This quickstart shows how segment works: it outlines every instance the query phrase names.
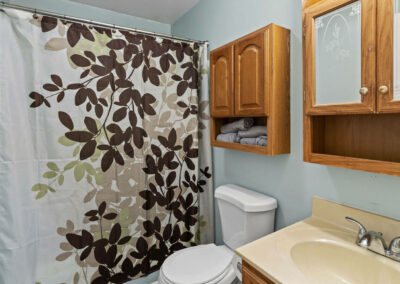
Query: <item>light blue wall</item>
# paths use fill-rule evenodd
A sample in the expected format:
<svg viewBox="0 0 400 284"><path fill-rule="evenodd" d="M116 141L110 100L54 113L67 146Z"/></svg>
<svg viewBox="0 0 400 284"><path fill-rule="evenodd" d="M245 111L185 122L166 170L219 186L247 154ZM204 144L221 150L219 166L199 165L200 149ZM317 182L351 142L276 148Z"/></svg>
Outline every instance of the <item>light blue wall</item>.
<svg viewBox="0 0 400 284"><path fill-rule="evenodd" d="M92 20L134 28L166 34L171 34L171 25L141 18L115 12L67 0L6 0L5 2L12 4L35 8L56 13Z"/></svg>
<svg viewBox="0 0 400 284"><path fill-rule="evenodd" d="M279 207L277 214L277 229L282 228L306 217L311 214L311 202L313 196L318 196L335 201L395 218L400 219L400 178L306 163L302 162L302 64L301 25L301 0L202 0L172 26L172 34L205 40L209 39L211 50L272 22L291 29L291 128L291 154L275 157L266 157L237 151L214 148L214 177L216 186L228 183L235 183L270 195L278 199ZM221 236L220 225L217 213L216 217L217 234L217 242L221 244Z"/></svg>

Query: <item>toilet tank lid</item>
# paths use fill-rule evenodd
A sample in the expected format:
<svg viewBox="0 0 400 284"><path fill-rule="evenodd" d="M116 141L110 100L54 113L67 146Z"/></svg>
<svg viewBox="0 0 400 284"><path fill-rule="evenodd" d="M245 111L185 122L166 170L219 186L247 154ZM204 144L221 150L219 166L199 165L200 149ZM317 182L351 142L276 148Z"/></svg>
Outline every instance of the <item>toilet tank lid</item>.
<svg viewBox="0 0 400 284"><path fill-rule="evenodd" d="M236 185L229 184L220 186L215 190L215 198L223 200L232 204L238 207L246 212L261 212L273 210L277 208L277 200L273 198L263 194L252 191Z"/></svg>

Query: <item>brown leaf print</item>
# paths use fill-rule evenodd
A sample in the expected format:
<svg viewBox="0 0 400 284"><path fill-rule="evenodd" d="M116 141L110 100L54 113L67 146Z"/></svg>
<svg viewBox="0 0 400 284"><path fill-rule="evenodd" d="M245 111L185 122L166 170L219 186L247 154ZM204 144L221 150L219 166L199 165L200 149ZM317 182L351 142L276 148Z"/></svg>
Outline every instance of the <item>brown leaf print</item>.
<svg viewBox="0 0 400 284"><path fill-rule="evenodd" d="M81 67L86 67L90 66L90 62L86 57L76 54L75 54L71 56L71 60L73 61L76 66Z"/></svg>
<svg viewBox="0 0 400 284"><path fill-rule="evenodd" d="M59 111L61 112L57 113L59 114L59 119L62 124L70 130L72 131L74 127L74 126L73 122L71 118L67 113Z"/></svg>
<svg viewBox="0 0 400 284"><path fill-rule="evenodd" d="M48 32L54 29L57 25L57 19L52 17L43 16L41 22L41 26L42 32Z"/></svg>

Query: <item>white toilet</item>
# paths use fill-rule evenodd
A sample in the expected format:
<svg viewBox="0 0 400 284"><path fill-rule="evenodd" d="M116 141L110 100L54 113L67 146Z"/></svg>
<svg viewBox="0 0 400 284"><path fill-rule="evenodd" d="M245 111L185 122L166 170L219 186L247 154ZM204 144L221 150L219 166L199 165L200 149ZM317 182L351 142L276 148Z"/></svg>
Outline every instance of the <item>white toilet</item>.
<svg viewBox="0 0 400 284"><path fill-rule="evenodd" d="M235 185L224 185L217 188L215 192L215 198L217 199L222 225L222 234L225 245L217 246L213 244L201 245L184 249L173 254L166 259L160 270L158 281L159 284L231 284L237 278L241 280L241 259L233 251L239 247L255 240L272 232L274 228L275 210L277 207L277 203L276 199L243 188Z"/></svg>

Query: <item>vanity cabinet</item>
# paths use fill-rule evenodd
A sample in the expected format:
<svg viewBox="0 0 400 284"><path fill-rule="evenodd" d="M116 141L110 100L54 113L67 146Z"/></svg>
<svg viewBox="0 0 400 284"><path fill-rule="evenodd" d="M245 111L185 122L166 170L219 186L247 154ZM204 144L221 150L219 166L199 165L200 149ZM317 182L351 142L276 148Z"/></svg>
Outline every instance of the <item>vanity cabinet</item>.
<svg viewBox="0 0 400 284"><path fill-rule="evenodd" d="M222 46L210 52L210 75L211 95L210 99L211 117L211 142L212 146L267 155L276 155L290 153L290 31L275 24L271 24ZM267 147L223 142L216 140L222 125L244 117L255 117L255 125L267 126Z"/></svg>
<svg viewBox="0 0 400 284"><path fill-rule="evenodd" d="M247 262L243 261L242 268L242 284L274 284L276 283L266 277L259 272L253 267L249 264Z"/></svg>
<svg viewBox="0 0 400 284"><path fill-rule="evenodd" d="M304 0L303 4L303 99L304 161L314 163L400 176L400 103L400 2L396 0Z"/></svg>

